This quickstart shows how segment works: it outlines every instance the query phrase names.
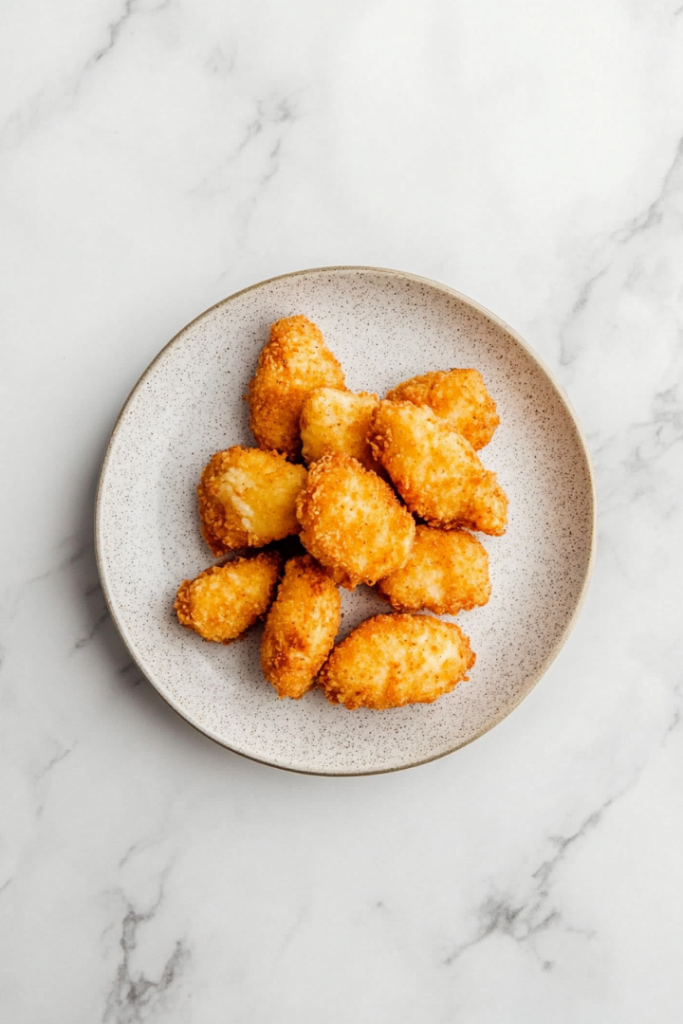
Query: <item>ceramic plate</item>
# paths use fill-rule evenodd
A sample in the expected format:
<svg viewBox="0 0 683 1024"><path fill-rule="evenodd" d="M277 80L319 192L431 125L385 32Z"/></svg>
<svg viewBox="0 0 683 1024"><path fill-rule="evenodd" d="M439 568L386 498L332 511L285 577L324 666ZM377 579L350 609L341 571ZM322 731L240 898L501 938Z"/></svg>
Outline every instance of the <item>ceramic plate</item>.
<svg viewBox="0 0 683 1024"><path fill-rule="evenodd" d="M438 758L472 741L504 718L533 687L565 642L585 594L593 558L595 498L589 457L575 417L558 385L522 340L501 321L468 298L440 284L400 272L370 268L336 267L295 273L260 283L225 300L195 319L163 349L136 385L116 424L103 465L97 507L96 539L102 584L113 617L136 663L171 706L200 731L234 751L277 767L318 774L349 775L396 770ZM301 312L317 323L344 368L349 388L383 393L408 377L443 367L479 368L498 406L501 424L492 442L480 454L486 467L495 470L510 499L509 528L502 539L478 535L489 552L493 594L487 606L457 616L478 657L469 680L435 703L377 712L332 706L317 689L298 701L278 700L259 668L260 626L229 647L206 642L178 624L172 607L178 584L214 562L199 533L195 490L203 466L214 452L236 444L253 445L243 396L272 321ZM342 636L368 616L390 610L367 587L343 595Z"/></svg>

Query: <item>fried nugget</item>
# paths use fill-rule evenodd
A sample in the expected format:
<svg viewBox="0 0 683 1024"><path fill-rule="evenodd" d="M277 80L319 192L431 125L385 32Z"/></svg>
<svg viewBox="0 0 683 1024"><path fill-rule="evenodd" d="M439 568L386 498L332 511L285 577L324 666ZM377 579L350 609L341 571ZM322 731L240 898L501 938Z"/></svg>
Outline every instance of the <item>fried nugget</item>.
<svg viewBox="0 0 683 1024"><path fill-rule="evenodd" d="M209 567L192 580L184 580L179 589L174 606L179 622L207 640L228 644L239 637L259 618L265 614L273 598L282 560L277 552L263 552L253 558L240 557L221 566Z"/></svg>
<svg viewBox="0 0 683 1024"><path fill-rule="evenodd" d="M464 527L498 536L505 532L507 517L507 497L497 481L495 473L486 470L468 441L460 434L454 431L430 409L408 403L383 400L374 414L369 439L375 457L381 462L409 509L433 526L448 529Z"/></svg>
<svg viewBox="0 0 683 1024"><path fill-rule="evenodd" d="M414 545L406 565L377 583L377 592L398 611L403 612L427 609L437 614L454 614L487 604L491 591L487 552L481 543L468 532L462 530L442 531L418 524Z"/></svg>
<svg viewBox="0 0 683 1024"><path fill-rule="evenodd" d="M296 499L306 480L307 472L304 467L290 464L283 455L254 448L235 446L214 455L204 470L198 488L199 506L202 534L215 556L219 557L234 549L248 546L257 547L299 532L300 528L295 511Z"/></svg>
<svg viewBox="0 0 683 1024"><path fill-rule="evenodd" d="M480 449L489 443L499 423L495 402L487 391L481 373L474 369L452 369L448 371L437 371L414 377L391 390L386 396L387 400L408 401L416 405L429 407L454 430L462 434L470 443L474 449Z"/></svg>
<svg viewBox="0 0 683 1024"><path fill-rule="evenodd" d="M430 703L449 692L461 681L465 680L476 659L468 639L458 626L428 616L404 614L377 615L365 621L335 648L321 671L318 681L331 703L339 703L351 710L362 707L380 710L416 703Z"/></svg>
<svg viewBox="0 0 683 1024"><path fill-rule="evenodd" d="M303 405L300 422L300 432L303 445L302 454L305 461L310 464L325 455L340 452L355 458L367 469L378 470L378 465L374 459L367 441L367 436L372 415L379 402L378 395L364 392L356 393L335 388L326 387L316 389L307 396Z"/></svg>
<svg viewBox="0 0 683 1024"><path fill-rule="evenodd" d="M269 611L264 630L261 647L261 663L265 677L281 697L299 699L313 686L315 677L331 650L341 621L341 599L337 587L323 569L308 554L288 560L275 600Z"/></svg>
<svg viewBox="0 0 683 1024"><path fill-rule="evenodd" d="M249 385L250 426L259 446L264 449L274 449L290 457L296 457L300 450L299 421L304 400L311 391L322 386L344 388L344 375L340 364L325 344L320 330L304 316L294 316L277 321L270 329L270 340L261 351L255 375Z"/></svg>
<svg viewBox="0 0 683 1024"><path fill-rule="evenodd" d="M401 506L389 485L374 473L364 469L356 459L338 453L322 457L310 467L306 486L297 499L297 515L302 526L301 543L324 566L335 581L351 591L361 582L371 584L406 564L414 540L415 524L409 513Z"/></svg>

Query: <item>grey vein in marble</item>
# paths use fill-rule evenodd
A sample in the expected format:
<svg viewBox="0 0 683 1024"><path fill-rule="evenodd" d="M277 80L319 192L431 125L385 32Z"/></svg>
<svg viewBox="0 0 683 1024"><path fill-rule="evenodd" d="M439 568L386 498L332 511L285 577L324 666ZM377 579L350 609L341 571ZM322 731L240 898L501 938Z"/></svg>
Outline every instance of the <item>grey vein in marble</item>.
<svg viewBox="0 0 683 1024"><path fill-rule="evenodd" d="M578 928L566 923L560 910L549 905L553 876L565 859L569 849L584 838L598 826L606 812L623 793L606 800L599 808L588 815L575 832L568 836L551 836L550 841L555 847L555 854L544 861L530 874L531 893L527 898L517 899L513 896L494 893L487 895L478 911L480 924L474 937L458 945L443 961L445 966L450 966L460 959L464 953L480 944L494 934L502 935L522 944L528 944L538 958L532 941L535 936L552 928L560 928L564 931L582 935L589 939L594 935L593 930ZM543 970L550 970L554 966L551 961L541 960Z"/></svg>
<svg viewBox="0 0 683 1024"><path fill-rule="evenodd" d="M559 361L561 366L568 367L573 364L578 353L576 342L570 342L566 335L573 329L579 315L583 313L592 298L595 287L613 271L615 256L634 239L659 226L667 215L681 212L673 205L680 202L681 189L683 185L683 137L677 144L673 159L664 176L657 195L644 211L631 218L626 224L614 231L603 241L599 258L602 264L580 287L578 296L559 331L561 343Z"/></svg>
<svg viewBox="0 0 683 1024"><path fill-rule="evenodd" d="M147 911L139 911L125 898L125 914L122 919L120 939L121 961L117 969L114 983L109 993L103 1017L103 1024L142 1024L156 1011L163 1010L171 990L176 987L189 959L189 952L183 940L176 940L158 979L153 980L132 968L132 959L138 944L138 931L140 926L153 921L163 899L164 891L162 883L157 901Z"/></svg>
<svg viewBox="0 0 683 1024"><path fill-rule="evenodd" d="M145 5L143 0L125 0L120 16L105 25L106 42L84 61L80 69L74 74L64 78L59 85L47 83L26 100L22 106L7 117L4 123L0 125L0 156L3 150L17 147L34 131L52 119L75 102L85 80L91 71L114 50L130 20L138 13L152 14L165 10L174 0L161 0L155 5Z"/></svg>

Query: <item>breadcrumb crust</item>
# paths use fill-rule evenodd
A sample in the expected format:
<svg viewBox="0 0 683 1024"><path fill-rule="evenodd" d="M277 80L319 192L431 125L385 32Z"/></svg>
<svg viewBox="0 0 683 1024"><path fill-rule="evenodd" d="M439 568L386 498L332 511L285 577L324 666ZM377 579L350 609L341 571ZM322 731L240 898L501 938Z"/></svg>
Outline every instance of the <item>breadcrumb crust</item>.
<svg viewBox="0 0 683 1024"><path fill-rule="evenodd" d="M355 458L367 469L377 472L380 468L373 456L367 438L373 413L379 402L377 394L365 392L355 393L351 391L327 387L316 389L308 395L303 405L300 422L303 458L309 464L325 455L340 452Z"/></svg>
<svg viewBox="0 0 683 1024"><path fill-rule="evenodd" d="M412 703L431 703L454 688L458 683L467 679L467 672L475 665L476 657L465 634L456 625L425 615L388 614L376 616L365 621L334 649L319 676L319 682L330 702L342 704L351 711L361 707L377 710L384 710Z"/></svg>
<svg viewBox="0 0 683 1024"><path fill-rule="evenodd" d="M219 557L233 550L245 547L259 547L299 532L300 528L296 515L296 499L306 480L306 468L290 464L283 455L258 449L234 446L214 455L204 469L198 489L199 513L203 537L215 556Z"/></svg>
<svg viewBox="0 0 683 1024"><path fill-rule="evenodd" d="M381 462L408 508L432 526L448 529L463 527L499 537L506 531L508 501L506 494L497 482L496 474L485 469L471 445L462 435L454 431L430 409L409 403L382 400L374 414L369 439L375 457Z"/></svg>
<svg viewBox="0 0 683 1024"><path fill-rule="evenodd" d="M438 416L446 421L450 428L462 434L476 450L482 448L490 442L500 421L497 413L496 404L486 389L482 375L478 370L469 368L430 372L401 383L387 394L386 399L396 401L408 401L416 405L429 407Z"/></svg>
<svg viewBox="0 0 683 1024"><path fill-rule="evenodd" d="M389 485L374 473L364 469L356 459L338 453L322 457L310 467L306 486L301 492L297 501L297 515L302 526L301 541L306 549L326 568L336 583L352 591L360 583L372 584L405 564L413 544L415 533L415 523L411 516L399 502Z"/></svg>
<svg viewBox="0 0 683 1024"><path fill-rule="evenodd" d="M291 559L286 563L284 575L266 621L261 646L261 664L265 677L281 698L300 699L313 685L317 674L332 648L341 620L341 598L336 586L321 566L309 554Z"/></svg>
<svg viewBox="0 0 683 1024"><path fill-rule="evenodd" d="M311 391L322 386L344 388L344 374L340 363L326 345L318 327L304 316L299 315L279 320L271 326L269 340L260 353L255 375L250 384L247 398L250 410L250 426L260 448L276 450L291 458L298 456L301 448L299 422L304 400Z"/></svg>
<svg viewBox="0 0 683 1024"><path fill-rule="evenodd" d="M427 609L437 614L454 614L487 604L491 593L488 554L479 540L464 530L444 531L418 524L414 545L406 565L378 582L376 590L396 610L402 612Z"/></svg>
<svg viewBox="0 0 683 1024"><path fill-rule="evenodd" d="M179 588L174 606L179 622L184 626L195 631L206 640L227 644L237 639L267 611L273 598L282 562L281 556L276 552L263 552L253 557L239 557L221 566L211 566L191 580L184 580Z"/></svg>

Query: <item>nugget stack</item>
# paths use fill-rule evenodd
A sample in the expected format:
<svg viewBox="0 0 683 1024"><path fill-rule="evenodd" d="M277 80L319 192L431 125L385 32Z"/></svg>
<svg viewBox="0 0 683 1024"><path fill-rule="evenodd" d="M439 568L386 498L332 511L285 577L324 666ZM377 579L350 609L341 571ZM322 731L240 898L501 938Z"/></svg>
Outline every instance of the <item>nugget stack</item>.
<svg viewBox="0 0 683 1024"><path fill-rule="evenodd" d="M507 523L507 498L492 471L485 468L476 453L490 441L499 423L496 406L476 368L437 370L396 385L382 401L373 393L347 390L342 367L325 343L319 328L302 315L273 323L249 387L250 426L259 447L235 446L214 454L203 471L198 488L201 535L216 558L245 548L253 551L204 570L193 580L183 580L174 606L180 623L210 642L232 643L260 618L266 618L261 651L263 674L280 698L299 699L317 684L332 703L381 710L416 703L431 703L467 679L476 657L459 626L419 612L451 615L486 604L491 594L487 551L470 531L502 536ZM396 611L367 619L335 647L341 619L339 586L351 591L361 584L371 586ZM297 534L306 552L286 559L279 543Z"/></svg>

